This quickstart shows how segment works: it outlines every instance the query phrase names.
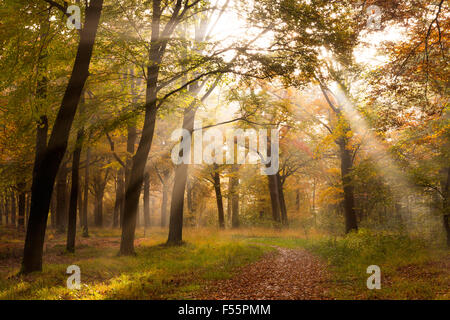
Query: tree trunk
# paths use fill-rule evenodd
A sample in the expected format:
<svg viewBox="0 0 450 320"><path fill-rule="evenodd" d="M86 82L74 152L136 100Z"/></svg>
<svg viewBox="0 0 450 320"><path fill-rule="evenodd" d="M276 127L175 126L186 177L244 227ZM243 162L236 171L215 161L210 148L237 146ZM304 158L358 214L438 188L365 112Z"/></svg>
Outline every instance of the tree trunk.
<svg viewBox="0 0 450 320"><path fill-rule="evenodd" d="M218 223L220 228L223 229L225 228L225 221L224 214L223 203L220 185L220 176L218 172L217 171L217 166L215 166L214 179L214 186L216 197L218 212Z"/></svg>
<svg viewBox="0 0 450 320"><path fill-rule="evenodd" d="M144 224L145 228L146 228L150 227L150 201L149 197L150 189L150 177L148 173L146 173L144 179L143 197L143 201L144 213L143 212L144 218Z"/></svg>
<svg viewBox="0 0 450 320"><path fill-rule="evenodd" d="M347 141L340 141L339 144L340 149L341 167L341 174L344 193L344 204L345 226L345 230L347 234L352 231L358 229L357 224L355 208L354 197L354 188L353 188L351 176L350 176L352 168L352 160L351 153L346 142Z"/></svg>
<svg viewBox="0 0 450 320"><path fill-rule="evenodd" d="M3 223L4 203L4 199L2 195L0 193L0 225L4 224Z"/></svg>
<svg viewBox="0 0 450 320"><path fill-rule="evenodd" d="M97 193L95 199L95 204L94 219L94 223L97 228L99 228L103 227L103 193Z"/></svg>
<svg viewBox="0 0 450 320"><path fill-rule="evenodd" d="M184 204L184 197L188 172L188 164L182 163L176 166L170 211L169 231L169 235L167 243L174 245L178 245L182 243L183 214ZM187 109L185 109L182 128L192 134L194 127L194 122L196 111L195 105L191 104ZM191 154L190 149L190 145L186 145L189 150L184 150L189 154ZM183 158L183 150L180 150L179 158Z"/></svg>
<svg viewBox="0 0 450 320"><path fill-rule="evenodd" d="M80 175L79 178L79 187L77 204L78 208L78 214L77 212L78 220L78 227L82 229L83 224L82 219L83 198L82 187L82 181Z"/></svg>
<svg viewBox="0 0 450 320"><path fill-rule="evenodd" d="M281 221L283 225L288 225L287 209L286 206L283 188L283 186L281 182L281 178L279 173L277 173L276 176L278 192L280 208L281 217Z"/></svg>
<svg viewBox="0 0 450 320"><path fill-rule="evenodd" d="M228 182L228 186L227 201L227 219L229 225L231 221L232 212L231 199L232 198L231 195L231 177Z"/></svg>
<svg viewBox="0 0 450 320"><path fill-rule="evenodd" d="M167 210L168 192L168 183L166 180L163 184L163 193L162 197L161 214L161 227L166 227L167 225Z"/></svg>
<svg viewBox="0 0 450 320"><path fill-rule="evenodd" d="M67 198L67 170L65 163L61 166L57 177L56 188L56 229L58 233L64 233L66 226L66 216L67 216L66 212L67 206L66 202Z"/></svg>
<svg viewBox="0 0 450 320"><path fill-rule="evenodd" d="M103 4L103 0L91 0L89 5L85 10L85 23L80 35L80 40L71 76L68 83L58 114L54 123L49 143L41 159L35 162L35 168L36 176L33 177L32 188L32 194L30 218L28 225L24 248L24 252L21 272L25 274L35 271L42 271L42 259L43 247L50 203L54 182L61 162L66 151L69 134L83 88L89 73L89 67Z"/></svg>
<svg viewBox="0 0 450 320"><path fill-rule="evenodd" d="M9 214L10 208L9 201L9 197L6 193L5 196L5 225L8 226L9 224Z"/></svg>
<svg viewBox="0 0 450 320"><path fill-rule="evenodd" d="M108 169L105 173L105 175L103 178L100 170L99 169L93 177L93 183L95 198L94 219L94 223L96 227L101 228L103 227L103 201L104 193L108 178Z"/></svg>
<svg viewBox="0 0 450 320"><path fill-rule="evenodd" d="M16 208L17 204L15 192L13 191L12 190L10 198L11 200L11 224L14 226L16 226Z"/></svg>
<svg viewBox="0 0 450 320"><path fill-rule="evenodd" d="M238 178L239 165L237 164L232 165L232 170L233 174L231 178L231 201L232 219L231 217L232 223L232 228L238 228L240 224L239 219L239 189L238 191L239 185L239 176ZM234 153L237 154L237 152Z"/></svg>
<svg viewBox="0 0 450 320"><path fill-rule="evenodd" d="M25 228L24 224L25 220L26 204L26 195L25 190L26 184L23 182L18 184L19 193L18 198L18 230L23 232Z"/></svg>
<svg viewBox="0 0 450 320"><path fill-rule="evenodd" d="M193 183L190 182L188 178L187 182L187 186L186 195L188 211L193 214L194 213L193 196Z"/></svg>
<svg viewBox="0 0 450 320"><path fill-rule="evenodd" d="M116 193L114 209L113 224L113 228L115 228L119 227L119 223L122 216L121 207L122 209L124 185L123 168L120 168L117 172L117 178Z"/></svg>
<svg viewBox="0 0 450 320"><path fill-rule="evenodd" d="M450 248L450 226L449 222L450 214L449 195L450 191L450 167L449 167L444 170L442 170L442 174L441 187L443 199L443 223L444 229L446 233L447 246Z"/></svg>
<svg viewBox="0 0 450 320"><path fill-rule="evenodd" d="M82 223L83 237L89 237L88 222L88 209L89 187L89 178L90 156L90 149L88 146L86 153L85 175L84 178L84 196L82 212Z"/></svg>
<svg viewBox="0 0 450 320"><path fill-rule="evenodd" d="M75 252L76 223L77 221L77 208L79 188L79 166L81 154L83 135L83 129L78 131L76 142L76 145L73 153L72 168L72 175L71 190L70 195L68 219L68 227L66 248L68 252Z"/></svg>
<svg viewBox="0 0 450 320"><path fill-rule="evenodd" d="M57 213L56 198L56 193L53 193L51 197L50 209L51 215L51 225L52 229L56 230L56 217Z"/></svg>
<svg viewBox="0 0 450 320"><path fill-rule="evenodd" d="M183 212L184 202L184 196L187 177L188 165L183 163L177 166L175 170L175 174L170 211L169 231L169 235L167 243L173 245L178 245L182 243Z"/></svg>
<svg viewBox="0 0 450 320"><path fill-rule="evenodd" d="M281 222L280 203L280 198L278 189L278 185L277 176L275 175L267 175L268 181L268 185L271 202L272 212L272 216L273 220L277 223Z"/></svg>

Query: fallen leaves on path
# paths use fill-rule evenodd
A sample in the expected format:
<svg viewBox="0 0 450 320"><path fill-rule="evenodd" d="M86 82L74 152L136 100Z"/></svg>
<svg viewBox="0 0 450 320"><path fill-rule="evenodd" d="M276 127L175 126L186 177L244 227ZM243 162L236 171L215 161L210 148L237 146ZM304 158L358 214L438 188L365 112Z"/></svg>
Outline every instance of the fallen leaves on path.
<svg viewBox="0 0 450 320"><path fill-rule="evenodd" d="M238 275L231 279L209 282L204 289L196 299L239 300L310 300L329 299L327 293L327 288L329 276L326 269L326 265L316 257L305 250L299 249L287 249L277 247L276 251L268 254L262 260L244 267L239 271Z"/></svg>

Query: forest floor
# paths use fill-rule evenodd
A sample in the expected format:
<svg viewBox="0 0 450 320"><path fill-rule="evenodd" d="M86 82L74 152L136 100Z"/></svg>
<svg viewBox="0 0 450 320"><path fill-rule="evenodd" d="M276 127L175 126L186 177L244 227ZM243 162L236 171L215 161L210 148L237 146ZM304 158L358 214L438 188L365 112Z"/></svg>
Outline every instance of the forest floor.
<svg viewBox="0 0 450 320"><path fill-rule="evenodd" d="M275 299L292 300L316 300L331 299L327 292L331 284L331 280L325 263L304 249L291 249L276 247L276 251L272 252L268 254L260 260L244 267L232 278L214 282L208 283L200 294L195 299L209 299L226 300L234 299L241 300L271 300Z"/></svg>
<svg viewBox="0 0 450 320"><path fill-rule="evenodd" d="M65 252L65 237L48 230L45 248L43 272L17 277L20 266L24 235L11 228L2 227L0 231L0 299L450 299L450 253L448 249L431 247L421 240L396 235L374 234L364 230L343 239L331 240L323 236L313 235L307 237L295 229L276 230L259 228L219 231L212 229L187 228L184 233L186 243L178 248L164 245L168 231L160 228L138 229L136 236L136 257L117 257L120 241L120 231L108 229L91 230L90 238L77 237L77 247L75 255ZM366 284L367 276L366 267L378 264L382 271L382 290L368 290ZM81 290L70 290L66 288L67 275L66 270L70 264L81 267Z"/></svg>

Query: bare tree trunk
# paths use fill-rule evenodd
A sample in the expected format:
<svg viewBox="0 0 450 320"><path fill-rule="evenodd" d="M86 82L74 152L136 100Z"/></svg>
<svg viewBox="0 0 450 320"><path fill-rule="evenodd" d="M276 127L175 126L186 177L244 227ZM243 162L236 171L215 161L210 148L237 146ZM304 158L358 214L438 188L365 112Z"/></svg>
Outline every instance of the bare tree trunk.
<svg viewBox="0 0 450 320"><path fill-rule="evenodd" d="M150 189L150 177L148 173L146 173L144 179L143 197L144 217L144 225L146 228L150 227L150 203L149 199Z"/></svg>
<svg viewBox="0 0 450 320"><path fill-rule="evenodd" d="M18 198L18 230L23 232L25 228L24 224L25 220L26 202L26 195L25 191L26 183L22 182L18 184L19 193Z"/></svg>
<svg viewBox="0 0 450 320"><path fill-rule="evenodd" d="M281 178L279 173L277 173L276 176L278 192L280 208L281 217L281 221L283 225L288 225L287 209L286 206L284 194L283 190L283 186L281 182Z"/></svg>
<svg viewBox="0 0 450 320"><path fill-rule="evenodd" d="M82 219L82 215L83 211L82 212L83 206L83 200L82 183L81 176L79 176L79 188L77 204L78 208L78 215L77 213L78 219L78 225L81 230L83 225Z"/></svg>
<svg viewBox="0 0 450 320"><path fill-rule="evenodd" d="M4 210L5 212L4 207L4 200L3 195L0 194L0 225L4 224L3 223L3 220Z"/></svg>
<svg viewBox="0 0 450 320"><path fill-rule="evenodd" d="M220 228L223 229L225 228L225 222L223 204L220 183L220 176L218 172L217 171L217 166L215 166L214 179L214 186L216 197L218 212L218 223Z"/></svg>
<svg viewBox="0 0 450 320"><path fill-rule="evenodd" d="M64 162L58 173L56 185L56 229L58 233L64 233L66 226L66 212L67 206L66 202L67 198L67 168Z"/></svg>
<svg viewBox="0 0 450 320"><path fill-rule="evenodd" d="M355 209L354 196L354 188L353 188L351 176L350 177L352 166L352 159L350 150L347 148L347 144L344 140L339 143L340 150L341 164L341 174L344 193L344 204L345 226L345 230L347 234L352 231L358 229Z"/></svg>
<svg viewBox="0 0 450 320"><path fill-rule="evenodd" d="M103 227L103 200L105 189L108 179L108 169L105 173L104 177L102 177L101 172L97 171L93 178L93 182L95 198L94 222L96 227L101 228Z"/></svg>
<svg viewBox="0 0 450 320"><path fill-rule="evenodd" d="M83 237L89 237L88 222L88 209L89 187L89 178L90 156L90 149L88 146L86 153L85 175L84 176L84 196L82 214L82 221Z"/></svg>
<svg viewBox="0 0 450 320"><path fill-rule="evenodd" d="M16 196L14 191L12 191L10 196L11 206L11 224L14 226L16 226L16 204L17 206Z"/></svg>
<svg viewBox="0 0 450 320"><path fill-rule="evenodd" d="M232 170L233 174L231 178L231 192L232 214L232 228L238 228L240 224L239 219L239 189L238 191L239 185L239 179L238 175L239 169L239 165L235 163L232 167ZM237 154L236 151L235 154Z"/></svg>
<svg viewBox="0 0 450 320"><path fill-rule="evenodd" d="M184 197L187 178L188 170L188 164L182 163L176 166L170 211L169 231L168 244L177 245L182 243L183 214L184 204ZM191 106L185 110L184 115L182 128L191 133L193 132L195 115L197 109L192 103ZM180 150L180 158L183 158L183 150ZM185 151L190 154L189 150Z"/></svg>
<svg viewBox="0 0 450 320"><path fill-rule="evenodd" d="M280 205L280 198L278 190L278 183L276 175L267 175L268 181L268 185L271 202L272 212L272 217L274 221L278 223L281 222Z"/></svg>
<svg viewBox="0 0 450 320"><path fill-rule="evenodd" d="M168 187L168 183L166 180L163 184L162 205L161 203L161 227L166 227L167 225L167 210L168 192L169 192Z"/></svg>
<svg viewBox="0 0 450 320"><path fill-rule="evenodd" d="M123 206L122 205L123 201L124 183L123 168L121 168L117 171L116 186L116 193L114 209L113 224L113 228L115 228L119 227L121 218L122 216L122 210Z"/></svg>
<svg viewBox="0 0 450 320"><path fill-rule="evenodd" d="M227 203L227 220L229 225L231 221L232 212L231 198L231 188L232 190L231 183L231 178L229 178L228 185Z"/></svg>
<svg viewBox="0 0 450 320"><path fill-rule="evenodd" d="M442 171L441 188L442 192L443 204L443 223L444 229L446 233L447 246L450 247L450 226L449 222L450 218L450 207L449 203L450 183L450 166Z"/></svg>
<svg viewBox="0 0 450 320"><path fill-rule="evenodd" d="M81 154L82 146L82 142L84 134L83 129L78 131L76 142L76 145L73 153L72 168L72 176L70 198L69 204L68 223L68 227L66 248L68 252L75 252L76 223L77 221L77 208L79 189L79 166Z"/></svg>
<svg viewBox="0 0 450 320"><path fill-rule="evenodd" d="M56 230L56 219L57 213L56 196L56 192L52 194L51 199L50 207L51 217L51 225L52 229Z"/></svg>
<svg viewBox="0 0 450 320"><path fill-rule="evenodd" d="M7 193L5 193L5 225L8 226L9 224L9 214L10 208L9 201L9 197Z"/></svg>

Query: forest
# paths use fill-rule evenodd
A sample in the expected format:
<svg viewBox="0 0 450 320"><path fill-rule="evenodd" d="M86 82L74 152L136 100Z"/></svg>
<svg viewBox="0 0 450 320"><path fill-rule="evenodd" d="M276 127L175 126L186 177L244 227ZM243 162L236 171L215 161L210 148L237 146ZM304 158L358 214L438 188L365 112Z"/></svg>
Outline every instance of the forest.
<svg viewBox="0 0 450 320"><path fill-rule="evenodd" d="M146 299L151 300L333 300L337 299L450 300L450 207L449 2L442 0L121 0L0 0L0 300Z"/></svg>

